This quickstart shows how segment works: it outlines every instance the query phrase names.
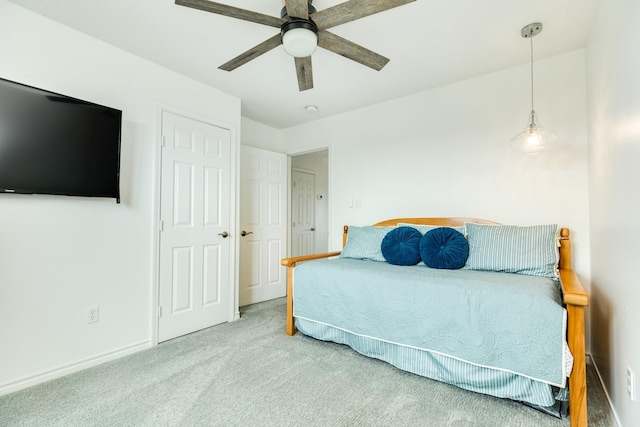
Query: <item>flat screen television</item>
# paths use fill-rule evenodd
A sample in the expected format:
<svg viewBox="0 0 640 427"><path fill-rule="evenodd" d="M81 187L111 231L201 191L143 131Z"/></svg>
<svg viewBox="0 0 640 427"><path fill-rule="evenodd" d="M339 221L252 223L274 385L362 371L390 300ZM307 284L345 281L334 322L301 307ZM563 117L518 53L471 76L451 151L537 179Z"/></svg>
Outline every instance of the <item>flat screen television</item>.
<svg viewBox="0 0 640 427"><path fill-rule="evenodd" d="M122 111L0 78L0 193L42 194L114 198L120 203L119 178Z"/></svg>

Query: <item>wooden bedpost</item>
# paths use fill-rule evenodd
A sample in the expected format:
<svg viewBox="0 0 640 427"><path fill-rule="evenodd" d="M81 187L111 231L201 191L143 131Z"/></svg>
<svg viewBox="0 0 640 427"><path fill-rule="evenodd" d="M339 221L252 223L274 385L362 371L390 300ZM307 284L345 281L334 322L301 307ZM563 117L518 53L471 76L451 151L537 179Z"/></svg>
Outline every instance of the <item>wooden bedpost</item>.
<svg viewBox="0 0 640 427"><path fill-rule="evenodd" d="M568 228L560 228L560 236L559 263L559 268L564 269L571 269L571 243L569 237L570 232Z"/></svg>
<svg viewBox="0 0 640 427"><path fill-rule="evenodd" d="M567 342L574 359L573 369L569 381L569 414L571 427L587 426L586 369L585 346L584 307L588 305L589 298L571 267L571 246L569 238L569 231L566 227L560 230L560 252L559 269L564 298L568 316L567 335Z"/></svg>
<svg viewBox="0 0 640 427"><path fill-rule="evenodd" d="M286 329L286 335L290 336L294 335L295 331L293 315L293 270L295 266L295 261L287 266L287 306Z"/></svg>
<svg viewBox="0 0 640 427"><path fill-rule="evenodd" d="M584 334L584 307L575 305L567 305L568 317L568 329L573 332L568 333L568 345L572 352L574 358L574 362L572 374L569 379L569 392L570 396L569 409L570 423L571 427L586 426L588 421L587 412L585 343Z"/></svg>

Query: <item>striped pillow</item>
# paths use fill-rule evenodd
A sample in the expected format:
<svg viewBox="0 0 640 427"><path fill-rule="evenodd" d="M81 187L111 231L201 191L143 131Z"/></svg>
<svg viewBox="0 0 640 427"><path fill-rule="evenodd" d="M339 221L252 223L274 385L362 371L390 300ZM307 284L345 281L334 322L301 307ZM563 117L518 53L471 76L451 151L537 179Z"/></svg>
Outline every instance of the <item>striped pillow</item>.
<svg viewBox="0 0 640 427"><path fill-rule="evenodd" d="M365 226L363 227L349 226L348 231L346 244L342 251L340 257L344 258L367 259L375 261L386 261L382 253L381 246L383 240L387 233L396 227L387 227Z"/></svg>
<svg viewBox="0 0 640 427"><path fill-rule="evenodd" d="M467 237L469 245L469 256L464 268L474 270L482 270L504 272L547 277L557 279L557 266L559 258L558 247L558 226L554 224L522 227L518 226L487 225L471 223L466 223Z"/></svg>

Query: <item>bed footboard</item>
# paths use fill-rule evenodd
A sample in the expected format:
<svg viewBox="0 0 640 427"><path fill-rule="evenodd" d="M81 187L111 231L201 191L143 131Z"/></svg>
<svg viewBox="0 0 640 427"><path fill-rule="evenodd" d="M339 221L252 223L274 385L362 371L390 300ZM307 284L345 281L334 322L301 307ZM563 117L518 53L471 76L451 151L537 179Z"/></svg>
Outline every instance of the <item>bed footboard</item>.
<svg viewBox="0 0 640 427"><path fill-rule="evenodd" d="M281 260L281 265L286 266L287 268L287 304L286 327L286 333L289 337L295 334L295 328L293 316L293 271L297 263L317 259L333 257L340 255L341 251L336 251L327 253L287 258Z"/></svg>
<svg viewBox="0 0 640 427"><path fill-rule="evenodd" d="M571 246L568 229L562 228L560 235L560 257L559 270L563 294L563 300L566 306L568 316L567 335L567 342L574 359L574 363L572 373L569 379L569 410L571 427L582 427L588 424L587 410L585 340L584 313L584 307L589 305L589 297L571 267Z"/></svg>
<svg viewBox="0 0 640 427"><path fill-rule="evenodd" d="M573 370L569 380L569 407L570 423L571 427L578 427L587 426L588 417L587 417L586 372L585 347L584 305L566 304L568 315L568 322L567 341L574 358ZM570 274L575 275L572 271Z"/></svg>

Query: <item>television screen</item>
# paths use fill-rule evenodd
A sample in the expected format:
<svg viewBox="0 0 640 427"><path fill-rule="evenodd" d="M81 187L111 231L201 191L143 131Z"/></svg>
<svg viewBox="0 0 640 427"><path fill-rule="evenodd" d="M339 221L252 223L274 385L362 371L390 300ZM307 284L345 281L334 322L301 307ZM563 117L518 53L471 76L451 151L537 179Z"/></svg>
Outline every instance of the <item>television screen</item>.
<svg viewBox="0 0 640 427"><path fill-rule="evenodd" d="M120 202L119 181L120 157L120 143L122 111L3 79L0 79L0 192L10 193L43 194L115 198Z"/></svg>

